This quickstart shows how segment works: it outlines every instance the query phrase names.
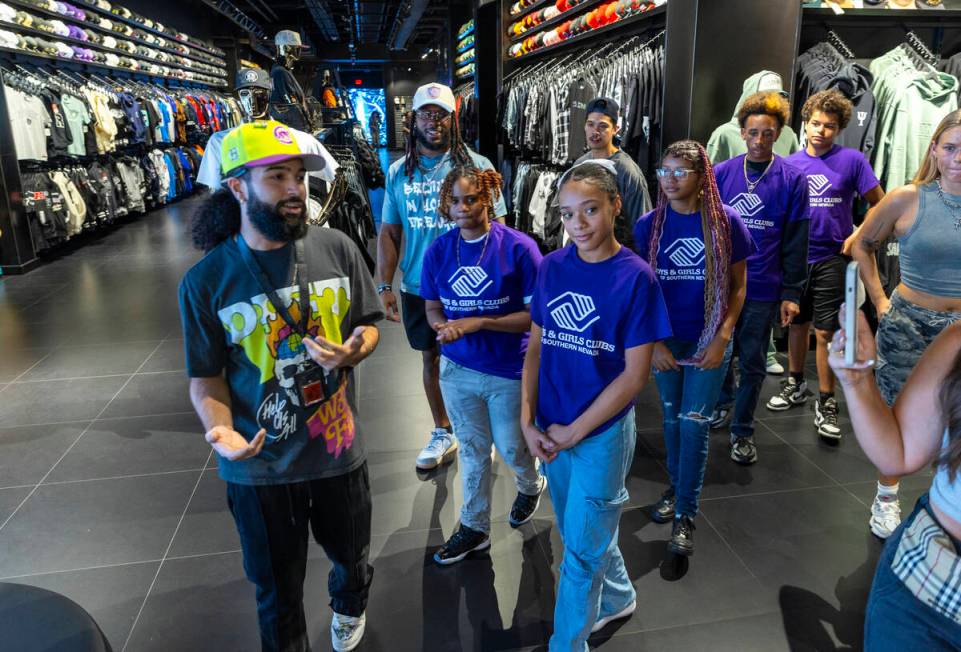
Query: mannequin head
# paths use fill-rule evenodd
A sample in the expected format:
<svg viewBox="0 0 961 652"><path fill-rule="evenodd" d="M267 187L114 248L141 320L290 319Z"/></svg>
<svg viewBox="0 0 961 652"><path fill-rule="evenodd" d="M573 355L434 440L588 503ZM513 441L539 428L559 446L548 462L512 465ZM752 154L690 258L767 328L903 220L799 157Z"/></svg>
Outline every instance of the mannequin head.
<svg viewBox="0 0 961 652"><path fill-rule="evenodd" d="M265 70L254 68L247 68L238 71L236 79L236 94L248 121L266 119L269 108L269 102L272 85L271 79Z"/></svg>
<svg viewBox="0 0 961 652"><path fill-rule="evenodd" d="M300 59L302 53L303 45L299 33L292 30L282 30L275 35L275 43L278 61L287 68L291 69L296 61Z"/></svg>

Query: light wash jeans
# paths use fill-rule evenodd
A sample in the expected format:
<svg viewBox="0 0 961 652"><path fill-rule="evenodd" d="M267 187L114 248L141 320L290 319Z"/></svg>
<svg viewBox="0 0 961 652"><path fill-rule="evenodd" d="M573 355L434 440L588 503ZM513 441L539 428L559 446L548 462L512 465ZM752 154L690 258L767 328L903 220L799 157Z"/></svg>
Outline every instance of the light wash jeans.
<svg viewBox="0 0 961 652"><path fill-rule="evenodd" d="M583 440L572 448L560 452L554 460L543 467L548 479L548 485L564 547L554 618L554 630L549 646L550 652L580 652L588 650L587 640L594 624L598 619L620 612L637 598L617 543L619 519L628 499L625 483L634 453L636 438L634 410L631 411L605 431Z"/></svg>
<svg viewBox="0 0 961 652"><path fill-rule="evenodd" d="M442 356L440 360L440 385L446 408L459 442L459 456L463 481L464 502L461 512L461 523L469 528L486 533L490 532L491 486L491 446L495 446L514 474L518 492L536 496L543 490L543 480L538 472L535 459L529 454L520 426L521 381L504 378L468 369Z"/></svg>

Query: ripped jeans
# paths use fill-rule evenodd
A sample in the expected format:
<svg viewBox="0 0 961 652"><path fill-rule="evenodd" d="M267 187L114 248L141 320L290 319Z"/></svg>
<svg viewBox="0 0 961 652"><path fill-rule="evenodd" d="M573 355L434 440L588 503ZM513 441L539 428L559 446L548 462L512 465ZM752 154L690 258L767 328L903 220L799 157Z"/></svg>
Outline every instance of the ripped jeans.
<svg viewBox="0 0 961 652"><path fill-rule="evenodd" d="M486 533L490 532L492 478L491 467L491 447L495 446L514 474L518 492L530 495L539 495L543 488L543 481L537 469L535 460L528 451L520 426L521 381L504 378L468 369L442 356L440 360L440 385L446 408L459 442L459 456L464 495L464 503L461 510L461 523L469 528Z"/></svg>
<svg viewBox="0 0 961 652"><path fill-rule="evenodd" d="M584 652L588 650L587 639L593 626L598 619L618 613L637 598L618 545L618 527L621 513L629 498L625 482L633 458L636 439L634 410L632 410L606 430L581 441L572 448L561 451L555 459L542 467L548 479L548 486L564 548L556 599L553 634L549 644L549 652Z"/></svg>
<svg viewBox="0 0 961 652"><path fill-rule="evenodd" d="M716 369L704 370L691 366L681 366L679 371L654 371L663 411L663 425L668 471L676 496L675 514L694 518L698 511L698 501L703 483L709 447L710 418L718 399L730 360L732 347L729 343L722 364ZM697 343L670 338L664 342L676 359L688 358L696 352Z"/></svg>

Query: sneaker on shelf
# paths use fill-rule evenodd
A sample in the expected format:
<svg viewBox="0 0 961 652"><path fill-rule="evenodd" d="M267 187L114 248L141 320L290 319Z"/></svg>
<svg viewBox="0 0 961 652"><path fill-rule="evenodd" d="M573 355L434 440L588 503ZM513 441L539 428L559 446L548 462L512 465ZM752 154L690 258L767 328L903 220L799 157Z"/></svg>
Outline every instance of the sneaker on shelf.
<svg viewBox="0 0 961 652"><path fill-rule="evenodd" d="M435 428L431 433L431 439L417 457L416 463L417 469L431 470L446 462L453 460L459 444L453 434L442 428Z"/></svg>
<svg viewBox="0 0 961 652"><path fill-rule="evenodd" d="M541 495L544 489L546 482L546 478L542 481L540 493L534 495L530 495L518 492L509 514L509 523L512 528L516 528L526 523L531 520L539 505Z"/></svg>
<svg viewBox="0 0 961 652"><path fill-rule="evenodd" d="M460 561L467 557L472 552L485 550L489 548L491 544L489 535L485 533L470 528L461 524L458 529L434 555L435 562L442 565L449 565Z"/></svg>
<svg viewBox="0 0 961 652"><path fill-rule="evenodd" d="M652 520L657 523L668 523L674 519L675 513L676 495L672 486L664 492L659 500L655 503L651 509L650 515Z"/></svg>
<svg viewBox="0 0 961 652"><path fill-rule="evenodd" d="M711 416L710 428L713 430L722 429L729 426L733 419L733 406L729 405L728 406L718 407L715 409Z"/></svg>
<svg viewBox="0 0 961 652"><path fill-rule="evenodd" d="M692 519L688 516L680 515L675 518L672 530L671 540L668 545L669 551L678 555L687 556L692 556L694 551L693 532L695 527Z"/></svg>
<svg viewBox="0 0 961 652"><path fill-rule="evenodd" d="M737 463L743 465L751 465L756 463L758 459L757 449L752 437L738 437L732 442L731 451L731 459Z"/></svg>
<svg viewBox="0 0 961 652"><path fill-rule="evenodd" d="M591 633L595 633L603 629L608 624L614 621L630 617L635 612L637 605L636 600L635 600L622 610L614 614L598 619L591 629Z"/></svg>
<svg viewBox="0 0 961 652"><path fill-rule="evenodd" d="M823 438L831 440L840 440L842 435L840 427L838 425L838 415L839 409L836 399L832 397L822 402L819 398L815 404L815 415L814 424L817 429L819 435Z"/></svg>
<svg viewBox="0 0 961 652"><path fill-rule="evenodd" d="M809 395L806 380L799 383L794 377L789 377L781 382L781 391L770 399L766 404L767 409L774 411L783 411L795 406L803 405L806 401Z"/></svg>
<svg viewBox="0 0 961 652"><path fill-rule="evenodd" d="M348 652L355 649L360 643L364 635L366 624L366 617L365 613L357 617L351 617L334 612L331 624L331 639L333 649L337 652Z"/></svg>
<svg viewBox="0 0 961 652"><path fill-rule="evenodd" d="M766 365L766 373L772 375L782 375L785 371L784 367L774 355L767 356Z"/></svg>
<svg viewBox="0 0 961 652"><path fill-rule="evenodd" d="M870 522L869 523L871 532L880 539L887 539L901 523L901 511L899 501L897 495L885 495L877 494L872 505Z"/></svg>

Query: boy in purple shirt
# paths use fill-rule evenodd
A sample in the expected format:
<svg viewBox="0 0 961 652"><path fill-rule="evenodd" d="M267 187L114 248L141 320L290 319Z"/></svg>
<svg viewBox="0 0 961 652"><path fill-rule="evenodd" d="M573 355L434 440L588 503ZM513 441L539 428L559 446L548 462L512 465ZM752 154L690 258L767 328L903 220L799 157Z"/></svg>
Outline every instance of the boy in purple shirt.
<svg viewBox="0 0 961 652"><path fill-rule="evenodd" d="M884 195L869 163L861 152L834 144L834 140L849 121L853 110L851 102L840 92L834 89L813 94L805 103L802 111L807 141L806 148L788 157L786 161L804 172L808 181L810 226L807 280L801 300L801 311L791 324L789 340L789 375L780 392L768 401L767 408L778 412L805 403L809 394L804 376L804 366L809 346L810 327L813 320L817 340L816 357L818 374L819 396L816 402L814 424L821 438L837 441L841 436L838 420L838 407L834 395L835 378L828 363L828 346L835 330L839 327L838 312L844 297L845 270L849 259L845 251L845 242L853 233L853 203L856 195L862 195L873 207Z"/></svg>
<svg viewBox="0 0 961 652"><path fill-rule="evenodd" d="M740 382L735 391L733 368L729 368L724 386L712 419L712 427L723 427L731 417L731 459L740 464L753 464L758 460L754 438L754 414L766 372L766 356L774 318L786 327L800 309L800 298L806 274L808 235L807 182L802 172L786 163L785 159L774 154L773 147L789 117L789 104L779 92L763 92L747 97L738 114L742 137L747 145L747 154L719 163L714 170L722 202L737 210L758 248L747 260L747 296L734 332L734 342L739 362Z"/></svg>

